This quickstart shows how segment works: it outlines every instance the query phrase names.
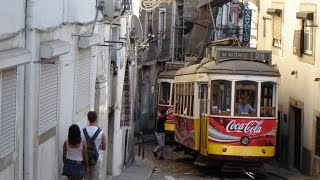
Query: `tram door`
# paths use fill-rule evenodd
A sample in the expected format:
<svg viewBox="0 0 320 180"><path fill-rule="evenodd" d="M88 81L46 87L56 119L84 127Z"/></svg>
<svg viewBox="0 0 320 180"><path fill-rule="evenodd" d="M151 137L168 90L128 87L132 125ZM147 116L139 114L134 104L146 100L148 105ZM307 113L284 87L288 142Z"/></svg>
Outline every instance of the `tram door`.
<svg viewBox="0 0 320 180"><path fill-rule="evenodd" d="M208 121L205 115L206 114L208 114L208 92L208 84L206 83L201 83L199 88L200 110L200 132L200 152L201 154L205 154L206 152L207 141L208 135L208 125L207 127Z"/></svg>

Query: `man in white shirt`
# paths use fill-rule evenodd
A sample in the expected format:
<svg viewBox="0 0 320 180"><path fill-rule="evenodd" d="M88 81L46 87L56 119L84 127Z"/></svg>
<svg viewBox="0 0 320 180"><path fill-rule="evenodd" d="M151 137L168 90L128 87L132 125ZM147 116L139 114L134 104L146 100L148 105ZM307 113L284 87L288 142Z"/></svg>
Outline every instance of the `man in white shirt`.
<svg viewBox="0 0 320 180"><path fill-rule="evenodd" d="M89 124L90 125L85 128L90 138L92 138L99 128L98 127L98 120L97 113L94 111L90 111L87 115L89 123ZM85 179L88 180L100 180L101 178L101 171L102 159L100 155L99 156L96 165L92 166L89 167L89 173ZM98 154L100 154L100 150L106 150L106 138L105 133L101 130L94 141L97 149Z"/></svg>

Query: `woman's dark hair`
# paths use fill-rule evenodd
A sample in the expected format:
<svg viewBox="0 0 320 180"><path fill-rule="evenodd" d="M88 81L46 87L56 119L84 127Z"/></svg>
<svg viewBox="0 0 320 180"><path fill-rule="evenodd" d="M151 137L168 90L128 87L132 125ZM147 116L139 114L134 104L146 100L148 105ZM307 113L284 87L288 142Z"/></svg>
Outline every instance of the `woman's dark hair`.
<svg viewBox="0 0 320 180"><path fill-rule="evenodd" d="M72 145L76 145L80 143L81 141L81 134L79 126L75 124L74 124L70 126L69 129L68 138L68 142Z"/></svg>

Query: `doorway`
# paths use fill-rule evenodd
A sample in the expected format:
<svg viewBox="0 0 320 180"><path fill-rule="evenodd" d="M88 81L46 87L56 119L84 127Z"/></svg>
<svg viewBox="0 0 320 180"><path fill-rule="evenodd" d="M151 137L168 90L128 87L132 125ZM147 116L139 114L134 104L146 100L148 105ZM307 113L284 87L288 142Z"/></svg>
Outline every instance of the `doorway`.
<svg viewBox="0 0 320 180"><path fill-rule="evenodd" d="M291 106L291 120L293 124L292 128L293 130L292 139L293 137L293 167L298 170L300 171L301 169L301 141L302 117L302 113L301 109L293 106Z"/></svg>

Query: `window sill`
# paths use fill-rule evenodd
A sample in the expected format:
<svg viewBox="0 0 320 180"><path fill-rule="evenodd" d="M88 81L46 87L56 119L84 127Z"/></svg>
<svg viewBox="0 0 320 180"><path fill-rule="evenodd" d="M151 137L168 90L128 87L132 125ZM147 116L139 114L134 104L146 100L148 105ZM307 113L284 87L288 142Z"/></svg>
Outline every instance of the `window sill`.
<svg viewBox="0 0 320 180"><path fill-rule="evenodd" d="M313 65L315 64L315 59L314 55L307 54L303 53L303 54L300 58L299 56L299 61L305 63L307 63Z"/></svg>

